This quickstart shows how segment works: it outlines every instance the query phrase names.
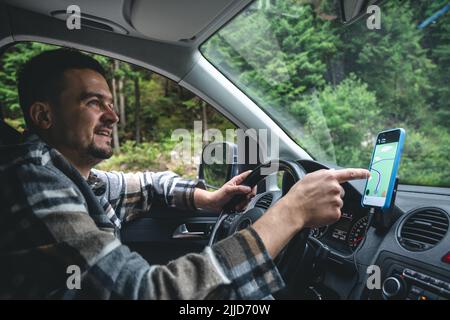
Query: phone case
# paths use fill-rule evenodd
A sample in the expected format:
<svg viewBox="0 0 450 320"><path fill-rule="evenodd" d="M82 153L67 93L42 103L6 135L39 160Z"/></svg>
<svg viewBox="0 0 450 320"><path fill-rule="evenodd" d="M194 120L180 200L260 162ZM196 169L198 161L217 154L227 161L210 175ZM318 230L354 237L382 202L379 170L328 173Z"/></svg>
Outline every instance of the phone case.
<svg viewBox="0 0 450 320"><path fill-rule="evenodd" d="M383 211L389 208L391 203L394 188L401 157L403 150L404 142L406 134L404 128L396 128L380 132L377 136L377 140L381 134L399 130L400 131L397 150L395 157L391 176L389 181L387 194L385 199L384 206L380 207ZM361 201L361 205L364 207L372 207L369 205L364 205L364 197L368 184L367 180L364 188L364 192ZM372 154L369 169L369 171L372 166L373 160L375 153L376 143L372 152Z"/></svg>

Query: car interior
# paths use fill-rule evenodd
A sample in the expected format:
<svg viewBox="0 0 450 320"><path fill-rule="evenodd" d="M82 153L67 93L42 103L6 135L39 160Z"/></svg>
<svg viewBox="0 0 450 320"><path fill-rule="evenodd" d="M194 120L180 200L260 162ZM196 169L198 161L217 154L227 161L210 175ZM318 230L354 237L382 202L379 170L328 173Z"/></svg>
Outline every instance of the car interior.
<svg viewBox="0 0 450 320"><path fill-rule="evenodd" d="M252 3L252 0L204 0L192 1L122 0L76 1L82 12L81 30L70 30L66 27L67 9L74 1L64 0L33 1L29 0L0 0L0 54L16 43L34 41L72 48L106 56L137 65L167 77L207 102L241 129L267 129L272 138L265 148L270 151L276 138L278 154L253 163L234 164L223 173L228 179L242 170L253 169L251 186L258 186L258 193L243 213L229 211L219 215L209 212L187 212L156 205L144 216L124 225L121 232L121 241L142 255L151 264L162 264L190 252L200 252L207 246L252 224L307 174L322 169L340 169L340 165L319 160L299 144L276 119L202 54L200 46ZM275 261L286 283L286 288L276 294L275 299L300 299L323 300L331 299L374 300L390 299L411 300L450 300L450 187L403 184L401 180L395 192L395 202L388 212L374 212L360 205L366 182L358 180L344 183L345 196L341 219L332 225L303 231L294 238ZM0 144L13 144L20 140L20 135L4 122L0 120ZM244 152L250 153L252 142L259 141L250 135L244 145ZM263 175L261 170L268 164L276 164L276 169L269 175ZM202 163L199 178L207 181ZM380 281L373 280L379 270Z"/></svg>

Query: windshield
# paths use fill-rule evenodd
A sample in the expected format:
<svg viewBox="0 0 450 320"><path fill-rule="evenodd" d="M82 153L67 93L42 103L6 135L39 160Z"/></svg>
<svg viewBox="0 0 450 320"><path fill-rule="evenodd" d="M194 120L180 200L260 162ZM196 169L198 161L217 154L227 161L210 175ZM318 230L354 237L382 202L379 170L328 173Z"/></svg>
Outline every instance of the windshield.
<svg viewBox="0 0 450 320"><path fill-rule="evenodd" d="M390 128L404 127L407 135L399 175L400 183L450 187L450 171L448 167L450 155L450 74L450 23L449 2L445 0L403 1L389 1L379 7L378 15L368 15L349 25L343 25L338 16L334 0L263 0L254 2L202 45L201 50L205 57L252 99L316 160L335 163L345 167L368 167L377 133Z"/></svg>

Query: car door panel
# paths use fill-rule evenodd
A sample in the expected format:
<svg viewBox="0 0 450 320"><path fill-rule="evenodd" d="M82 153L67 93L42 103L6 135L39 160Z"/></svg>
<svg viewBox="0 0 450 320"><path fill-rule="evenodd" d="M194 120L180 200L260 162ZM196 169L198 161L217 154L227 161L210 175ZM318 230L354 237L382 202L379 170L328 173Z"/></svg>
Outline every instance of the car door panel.
<svg viewBox="0 0 450 320"><path fill-rule="evenodd" d="M121 238L122 242L141 255L152 264L163 264L187 253L198 252L202 251L208 243L210 234L214 226L217 219L217 214L203 211L199 212L186 211L162 206L154 206L149 214L133 221L128 222L123 225L121 233Z"/></svg>

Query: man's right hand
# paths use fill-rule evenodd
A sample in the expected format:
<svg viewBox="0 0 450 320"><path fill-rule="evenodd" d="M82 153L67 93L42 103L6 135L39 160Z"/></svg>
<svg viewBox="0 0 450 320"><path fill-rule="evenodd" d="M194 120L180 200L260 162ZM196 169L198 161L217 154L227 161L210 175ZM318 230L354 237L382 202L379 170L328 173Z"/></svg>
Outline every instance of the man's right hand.
<svg viewBox="0 0 450 320"><path fill-rule="evenodd" d="M368 178L370 175L369 171L364 169L343 169L341 170L320 170L306 175L304 179L295 184L282 200L280 200L280 205L285 210L289 211L289 215L293 218L293 223L300 229L306 227L318 227L331 224L337 221L341 215L341 209L343 205L344 190L340 184L352 180Z"/></svg>
<svg viewBox="0 0 450 320"><path fill-rule="evenodd" d="M281 199L260 218L253 226L263 241L270 255L274 258L295 234L305 227L317 227L330 224L335 222L340 218L343 201L344 190L340 184L352 180L370 178L370 171L363 169L343 169L341 170L320 170L306 175L304 179L296 183L286 195Z"/></svg>

